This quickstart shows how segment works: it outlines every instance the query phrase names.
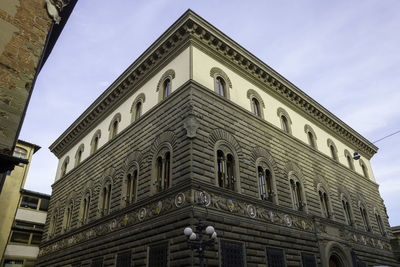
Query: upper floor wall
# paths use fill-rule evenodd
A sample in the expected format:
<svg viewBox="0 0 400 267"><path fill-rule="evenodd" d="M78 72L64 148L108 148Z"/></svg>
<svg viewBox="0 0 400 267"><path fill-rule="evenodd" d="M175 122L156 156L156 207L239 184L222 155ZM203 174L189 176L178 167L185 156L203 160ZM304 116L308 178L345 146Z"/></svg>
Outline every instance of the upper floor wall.
<svg viewBox="0 0 400 267"><path fill-rule="evenodd" d="M141 100L141 115L145 114L149 110L162 100L163 84L166 79L170 79L170 93L172 93L178 88L190 79L189 73L190 67L190 49L186 48L151 77L142 85L138 88L131 88L131 94L127 99L114 109L103 119L99 122L81 139L68 151L60 158L56 174L56 181L61 178L63 172L67 173L77 166L77 159L80 163L94 153L93 144L95 138L98 137L98 141L96 150L107 144L111 138L113 123L116 119L118 123L116 134L121 132L135 121L136 109L136 104ZM82 153L78 156L79 150Z"/></svg>
<svg viewBox="0 0 400 267"><path fill-rule="evenodd" d="M281 112L287 117L290 129L289 134L303 142L309 144L309 140L308 131L311 131L314 138L315 145L314 149L332 158L331 144L336 155L335 160L355 171L361 175L365 175L360 163L362 162L365 166L367 171L367 175L370 180L375 181L371 166L369 160L363 157L361 162L353 161L353 153L358 151L336 138L336 136L317 125L311 117L296 111L289 105L278 99L270 93L271 89L267 86L261 88L253 83L243 75L229 67L225 64L194 46L192 50L193 64L193 79L213 91L216 86L215 76L221 75L224 80L226 80L227 98L249 111L254 113L252 98L255 97L259 103L259 117L277 127L282 129ZM349 164L347 154L350 155L351 163L351 167Z"/></svg>

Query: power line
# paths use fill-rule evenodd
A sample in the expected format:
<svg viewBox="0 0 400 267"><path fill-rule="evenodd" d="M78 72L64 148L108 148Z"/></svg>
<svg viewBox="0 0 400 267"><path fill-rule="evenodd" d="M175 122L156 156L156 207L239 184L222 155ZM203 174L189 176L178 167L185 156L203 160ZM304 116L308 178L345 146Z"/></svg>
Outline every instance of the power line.
<svg viewBox="0 0 400 267"><path fill-rule="evenodd" d="M373 142L371 143L375 143L387 138L392 136L398 133L400 133L400 130L397 131L388 135Z"/></svg>

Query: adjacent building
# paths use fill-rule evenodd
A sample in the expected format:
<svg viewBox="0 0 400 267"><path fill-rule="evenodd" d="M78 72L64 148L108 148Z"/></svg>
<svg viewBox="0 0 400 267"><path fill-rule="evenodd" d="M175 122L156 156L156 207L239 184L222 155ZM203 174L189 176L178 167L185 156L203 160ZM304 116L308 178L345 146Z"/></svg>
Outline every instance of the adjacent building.
<svg viewBox="0 0 400 267"><path fill-rule="evenodd" d="M26 164L26 161L18 157L14 157L13 153L25 115L26 110L38 75L57 40L77 1L78 0L31 0L27 1L19 0L1 0L0 5L0 31L1 35L0 42L0 194L4 183L7 173L20 164Z"/></svg>
<svg viewBox="0 0 400 267"><path fill-rule="evenodd" d="M39 146L19 139L14 150L13 156L24 160L28 162L28 164L20 164L16 166L13 171L9 171L3 187L3 191L0 195L0 204L1 210L0 215L0 259L3 255L9 238L11 226L12 227L21 197L20 190L24 188L31 161L33 156L40 148Z"/></svg>
<svg viewBox="0 0 400 267"><path fill-rule="evenodd" d="M47 214L48 206L50 199L50 195L40 193L24 189L20 189L21 196L18 203L19 205L13 221L6 248L3 257L1 266L9 267L10 266L34 266L37 257L39 252L39 245L42 239L42 235Z"/></svg>
<svg viewBox="0 0 400 267"><path fill-rule="evenodd" d="M59 160L37 266L199 266L199 256L189 248L183 229L188 226L195 227L198 216L214 228L219 235L213 246L207 249L204 256L207 266L397 266L390 243L392 235L383 203L369 160L378 151L375 146L267 65L189 9L137 59L50 147Z"/></svg>

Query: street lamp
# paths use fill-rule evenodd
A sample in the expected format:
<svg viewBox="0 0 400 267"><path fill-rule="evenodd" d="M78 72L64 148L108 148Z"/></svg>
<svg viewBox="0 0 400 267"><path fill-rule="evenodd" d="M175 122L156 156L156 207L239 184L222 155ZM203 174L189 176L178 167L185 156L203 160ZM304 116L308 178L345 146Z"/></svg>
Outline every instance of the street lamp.
<svg viewBox="0 0 400 267"><path fill-rule="evenodd" d="M204 267L204 251L207 247L211 247L214 245L214 241L217 237L217 233L213 226L205 226L203 223L201 217L197 218L198 222L195 227L197 234L196 234L191 227L186 227L184 230L184 235L187 236L187 241L190 249L195 250L195 249L199 252L200 267ZM206 208L206 199L203 197L199 197L199 203ZM201 192L200 196L206 196L205 191L199 191ZM203 233L204 230L206 235L209 235L207 240L204 239L205 235ZM194 208L193 211L194 214Z"/></svg>

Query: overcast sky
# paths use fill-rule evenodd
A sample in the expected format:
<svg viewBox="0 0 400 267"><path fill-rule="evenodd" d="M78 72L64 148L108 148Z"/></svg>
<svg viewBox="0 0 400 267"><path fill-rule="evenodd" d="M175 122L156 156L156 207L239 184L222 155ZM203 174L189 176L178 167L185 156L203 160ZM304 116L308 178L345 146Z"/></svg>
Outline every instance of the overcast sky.
<svg viewBox="0 0 400 267"><path fill-rule="evenodd" d="M25 188L50 194L58 161L48 148L105 89L174 22L189 8L201 16L270 66L372 142L400 129L400 15L400 0L312 1L289 0L285 1L131 1L100 1L79 1L38 78L19 139L37 144L42 147L34 156ZM372 159L372 168L387 208L391 225L400 225L400 155L399 151L400 133L376 143L380 150Z"/></svg>

